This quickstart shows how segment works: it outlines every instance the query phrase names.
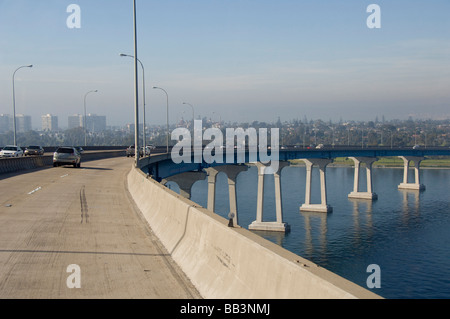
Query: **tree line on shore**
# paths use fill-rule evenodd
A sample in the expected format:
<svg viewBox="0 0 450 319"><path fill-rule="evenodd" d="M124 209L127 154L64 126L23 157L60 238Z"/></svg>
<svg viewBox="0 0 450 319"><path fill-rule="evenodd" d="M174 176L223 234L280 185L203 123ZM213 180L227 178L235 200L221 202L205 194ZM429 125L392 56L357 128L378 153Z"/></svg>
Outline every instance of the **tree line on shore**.
<svg viewBox="0 0 450 319"><path fill-rule="evenodd" d="M419 120L393 121L343 122L335 123L318 120L293 120L281 122L279 118L277 122L271 123L254 121L250 123L230 123L207 121L203 121L204 128L213 127L219 127L225 135L226 128L232 128L241 127L245 129L251 127L256 128L279 128L280 144L285 145L310 146L319 144L328 145L341 145L369 147L379 146L390 147L403 147L417 145L426 146L450 146L450 120ZM37 145L48 146L71 145L85 145L85 138L88 146L121 146L134 144L134 133L126 130L107 130L100 132L86 132L82 127L56 132L47 132L29 131L16 134L19 146ZM163 126L146 127L146 144L161 145L166 145L167 128ZM0 147L13 144L13 132L0 133ZM191 128L192 122L189 121L170 126L170 130L181 125ZM172 146L177 141L169 141Z"/></svg>

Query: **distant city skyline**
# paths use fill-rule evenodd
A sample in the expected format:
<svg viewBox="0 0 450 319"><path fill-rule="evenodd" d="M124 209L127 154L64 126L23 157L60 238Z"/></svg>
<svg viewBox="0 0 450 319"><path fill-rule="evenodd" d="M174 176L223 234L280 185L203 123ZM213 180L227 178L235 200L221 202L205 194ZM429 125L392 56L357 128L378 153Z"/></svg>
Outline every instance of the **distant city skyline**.
<svg viewBox="0 0 450 319"><path fill-rule="evenodd" d="M164 88L169 94L170 123L174 124L182 117L190 119L191 110L183 102L193 105L196 117L219 118L226 122L276 121L278 117L285 122L293 119L352 120L373 120L383 116L387 119L428 118L450 118L450 22L447 16L450 11L450 2L445 0L419 1L325 1L205 0L191 1L137 1L139 58L145 66L146 86L147 125L165 124L165 97L160 90L152 90L153 85ZM83 114L84 93L96 89L98 93L87 96L87 113L106 115L110 126L122 126L134 122L133 61L119 54L133 54L132 1L104 0L60 1L0 0L0 114L12 114L12 74L20 66L33 64L33 68L19 70L15 76L16 113L31 115L35 128L44 114L52 114L62 119L74 114ZM366 11L370 3L377 3L381 9L381 28L368 28L367 20L371 13ZM71 3L80 7L80 28L68 28L67 20L72 12L66 12ZM142 103L139 116L142 123ZM64 127L65 120L58 124Z"/></svg>

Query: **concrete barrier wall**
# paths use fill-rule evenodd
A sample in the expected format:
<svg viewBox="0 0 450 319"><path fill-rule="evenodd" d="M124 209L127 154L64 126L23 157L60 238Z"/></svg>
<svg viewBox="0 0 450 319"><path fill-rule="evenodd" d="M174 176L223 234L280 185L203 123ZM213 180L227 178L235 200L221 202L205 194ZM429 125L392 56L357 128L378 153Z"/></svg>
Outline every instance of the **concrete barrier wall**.
<svg viewBox="0 0 450 319"><path fill-rule="evenodd" d="M256 299L277 298L290 299L299 298L381 298L375 294L342 278L311 262L282 248L243 228L229 228L227 220L197 205L149 178L140 170L133 167L128 176L128 188L134 200L152 229L178 264L196 287L204 298Z"/></svg>
<svg viewBox="0 0 450 319"><path fill-rule="evenodd" d="M16 172L35 168L44 167L51 167L53 163L53 155L46 155L44 156L21 157L17 158L4 158L0 159L0 174ZM111 151L90 151L82 153L82 166L83 162L113 157L125 156L126 154L124 150L115 150Z"/></svg>

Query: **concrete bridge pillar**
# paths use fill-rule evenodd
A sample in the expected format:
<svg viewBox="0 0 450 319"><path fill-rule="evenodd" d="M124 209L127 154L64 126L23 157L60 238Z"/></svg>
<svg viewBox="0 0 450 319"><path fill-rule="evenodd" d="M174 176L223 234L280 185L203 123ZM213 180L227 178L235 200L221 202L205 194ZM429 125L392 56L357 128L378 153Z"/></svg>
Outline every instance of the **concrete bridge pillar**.
<svg viewBox="0 0 450 319"><path fill-rule="evenodd" d="M210 167L203 170L207 173L208 185L208 190L207 205L207 209L213 211L215 210L215 190L217 174L219 173L219 171L212 167Z"/></svg>
<svg viewBox="0 0 450 319"><path fill-rule="evenodd" d="M332 212L332 207L327 204L326 181L326 166L333 161L330 159L319 159L302 159L306 165L306 181L305 198L305 202L300 208L301 211L320 212L326 212L324 213ZM312 169L313 165L318 165L320 172L320 178L321 200L321 204L311 204L311 193L312 173Z"/></svg>
<svg viewBox="0 0 450 319"><path fill-rule="evenodd" d="M282 205L282 196L280 176L283 168L289 165L289 162L282 161L284 162L279 162L278 171L274 172L275 194L276 218L276 222L271 222L263 221L264 192L264 179L266 171L269 167L259 162L254 164L258 170L258 178L257 205L256 220L249 225L249 229L254 230L274 231L285 232L289 230L290 228L288 224L283 222Z"/></svg>
<svg viewBox="0 0 450 319"><path fill-rule="evenodd" d="M228 181L229 199L230 215L233 220L233 225L238 225L237 197L236 194L236 181L238 174L244 171L248 171L248 166L244 165L222 165L224 166L219 166L212 168L205 169L210 171L214 170L218 173L223 172L227 175ZM210 193L208 188L208 203L210 202L209 197ZM214 199L211 199L211 202L215 201L215 196ZM214 182L215 184L215 177ZM208 185L209 187L209 180Z"/></svg>
<svg viewBox="0 0 450 319"><path fill-rule="evenodd" d="M191 195L191 190L192 186L196 181L205 179L206 175L204 172L185 172L163 179L160 183L164 185L170 182L176 182L180 189L180 195L188 199L190 199Z"/></svg>
<svg viewBox="0 0 450 319"><path fill-rule="evenodd" d="M399 189L420 190L425 190L425 185L421 184L420 183L420 178L419 169L420 163L424 158L425 157L405 156L398 156L403 159L404 163L403 183L401 183L398 187ZM409 183L408 180L409 162L411 161L415 162L414 163L415 177L415 182L413 183Z"/></svg>
<svg viewBox="0 0 450 319"><path fill-rule="evenodd" d="M374 200L378 198L377 194L373 192L372 181L372 164L378 159L374 157L350 157L354 162L355 166L354 167L354 187L353 191L347 196L350 198L363 199ZM366 164L367 187L366 192L359 191L359 171L361 162Z"/></svg>

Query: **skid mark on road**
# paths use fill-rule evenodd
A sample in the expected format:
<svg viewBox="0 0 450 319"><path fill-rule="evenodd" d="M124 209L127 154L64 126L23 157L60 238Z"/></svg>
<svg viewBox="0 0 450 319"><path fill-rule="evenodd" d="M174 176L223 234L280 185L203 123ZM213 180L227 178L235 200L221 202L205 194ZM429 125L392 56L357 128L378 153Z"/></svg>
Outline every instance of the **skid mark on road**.
<svg viewBox="0 0 450 319"><path fill-rule="evenodd" d="M82 224L84 220L85 224L89 222L88 217L89 219L88 211L88 207L85 192L85 185L83 185L80 191L80 196L81 214L81 222Z"/></svg>

